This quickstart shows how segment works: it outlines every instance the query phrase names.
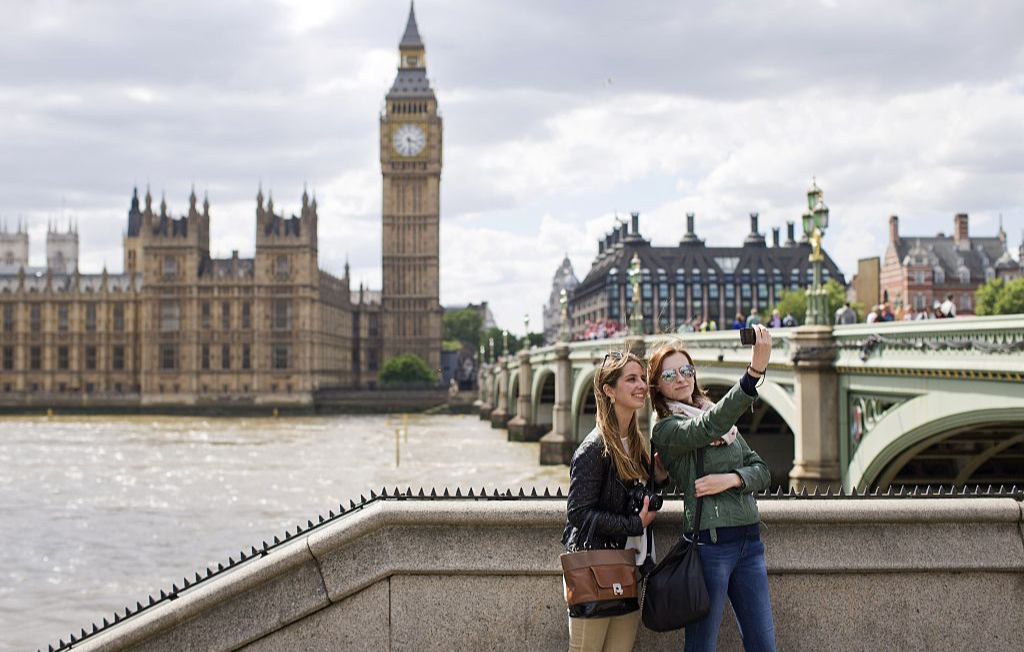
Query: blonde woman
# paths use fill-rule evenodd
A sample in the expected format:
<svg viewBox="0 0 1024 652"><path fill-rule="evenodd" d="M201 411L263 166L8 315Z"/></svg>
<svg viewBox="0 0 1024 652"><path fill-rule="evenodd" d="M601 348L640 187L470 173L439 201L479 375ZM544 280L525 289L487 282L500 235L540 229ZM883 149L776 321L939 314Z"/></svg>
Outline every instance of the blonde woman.
<svg viewBox="0 0 1024 652"><path fill-rule="evenodd" d="M637 549L637 565L643 562L645 547L645 529L656 518L656 512L648 510L648 499L644 497L642 506L633 504L629 496L632 489L645 483L650 458L635 413L644 406L647 395L646 377L643 362L632 353L612 353L605 357L594 377L594 394L597 406L596 426L578 447L570 463L570 481L567 502L567 520L562 541L568 551L585 548ZM570 606L569 613L570 651L630 652L634 645L640 614L635 606L628 613L600 614L581 612Z"/></svg>
<svg viewBox="0 0 1024 652"><path fill-rule="evenodd" d="M764 555L759 528L760 518L754 494L770 487L770 474L764 462L746 443L734 424L757 397L756 384L766 373L771 351L771 335L763 325L755 325L756 337L750 364L738 383L716 404L711 402L699 384L692 359L680 343L664 345L651 356L649 374L652 402L659 419L654 428L653 441L671 478L684 493L684 532L692 532L696 498L703 498L698 538L698 549L710 600L710 611L705 618L685 627L685 652L715 651L727 597L732 604L745 652L775 652L774 628ZM695 454L703 456L705 475L697 479Z"/></svg>

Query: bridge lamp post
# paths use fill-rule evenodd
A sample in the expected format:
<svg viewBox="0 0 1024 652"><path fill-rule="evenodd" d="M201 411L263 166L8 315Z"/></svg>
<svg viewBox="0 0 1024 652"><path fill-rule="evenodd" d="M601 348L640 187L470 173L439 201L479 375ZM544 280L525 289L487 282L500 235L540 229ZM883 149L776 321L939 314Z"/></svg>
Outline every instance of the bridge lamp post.
<svg viewBox="0 0 1024 652"><path fill-rule="evenodd" d="M481 344L479 348L479 364L481 365L485 364L486 360L486 352L485 345Z"/></svg>
<svg viewBox="0 0 1024 652"><path fill-rule="evenodd" d="M634 252L633 258L631 260L628 272L628 278L632 288L632 305L631 314L629 318L629 330L631 335L642 335L644 332L644 324L640 292L641 268L641 263L638 253Z"/></svg>
<svg viewBox="0 0 1024 652"><path fill-rule="evenodd" d="M523 349L525 350L529 348L529 313L525 313L523 318L524 322L524 334Z"/></svg>
<svg viewBox="0 0 1024 652"><path fill-rule="evenodd" d="M490 360L493 362L495 359L495 343L493 337L489 337L488 340L490 355Z"/></svg>
<svg viewBox="0 0 1024 652"><path fill-rule="evenodd" d="M505 329L502 334L503 344L503 354L506 358L509 354L508 339L509 334L507 329Z"/></svg>
<svg viewBox="0 0 1024 652"><path fill-rule="evenodd" d="M829 223L829 210L823 199L823 191L816 185L816 181L812 181L812 186L807 193L808 210L802 215L802 221L804 232L814 246L812 252L809 256L813 271L813 278L811 287L807 289L807 308L805 318L805 324L812 325L828 325L830 321L827 309L826 293L821 282L821 268L824 257L821 250L821 242Z"/></svg>
<svg viewBox="0 0 1024 652"><path fill-rule="evenodd" d="M568 298L566 289L562 288L560 292L559 299L561 321L559 337L560 341L565 342L569 341L568 317L567 313L568 305Z"/></svg>

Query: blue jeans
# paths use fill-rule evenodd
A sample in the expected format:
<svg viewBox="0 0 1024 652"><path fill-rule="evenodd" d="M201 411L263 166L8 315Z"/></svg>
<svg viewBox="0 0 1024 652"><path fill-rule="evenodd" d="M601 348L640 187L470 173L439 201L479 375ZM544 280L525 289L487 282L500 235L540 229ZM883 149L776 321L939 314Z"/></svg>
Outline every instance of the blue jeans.
<svg viewBox="0 0 1024 652"><path fill-rule="evenodd" d="M760 538L759 524L748 526L717 528L717 543L711 543L708 530L700 532L698 549L710 599L710 611L705 618L685 628L685 652L713 652L716 648L727 596L733 606L745 652L775 652L776 648L763 545Z"/></svg>

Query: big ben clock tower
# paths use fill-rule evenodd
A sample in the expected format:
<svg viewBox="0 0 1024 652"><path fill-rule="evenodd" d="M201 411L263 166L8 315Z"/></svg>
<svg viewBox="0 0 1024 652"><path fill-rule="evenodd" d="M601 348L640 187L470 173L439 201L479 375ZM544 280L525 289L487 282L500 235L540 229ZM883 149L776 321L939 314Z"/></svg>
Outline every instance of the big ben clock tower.
<svg viewBox="0 0 1024 652"><path fill-rule="evenodd" d="M437 113L437 101L426 74L425 49L419 33L412 5L399 48L400 57L396 80L386 96L386 106L380 120L380 145L383 182L382 227L382 343L384 360L406 352L418 354L434 371L439 370L442 339L442 312L439 300L439 195L442 160L442 122Z"/></svg>

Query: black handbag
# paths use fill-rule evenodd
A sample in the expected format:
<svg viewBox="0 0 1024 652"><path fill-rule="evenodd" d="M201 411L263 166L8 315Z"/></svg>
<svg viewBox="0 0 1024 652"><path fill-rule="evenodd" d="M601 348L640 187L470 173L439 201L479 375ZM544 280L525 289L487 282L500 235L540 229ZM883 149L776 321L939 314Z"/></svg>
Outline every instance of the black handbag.
<svg viewBox="0 0 1024 652"><path fill-rule="evenodd" d="M678 630L705 617L710 609L710 603L697 546L701 517L702 498L697 498L692 536L689 541L684 533L669 552L647 575L641 594L642 621L647 628L659 632ZM703 451L694 451L698 478L704 476ZM653 477L653 449L650 478ZM648 546L648 561L650 561L650 546Z"/></svg>

